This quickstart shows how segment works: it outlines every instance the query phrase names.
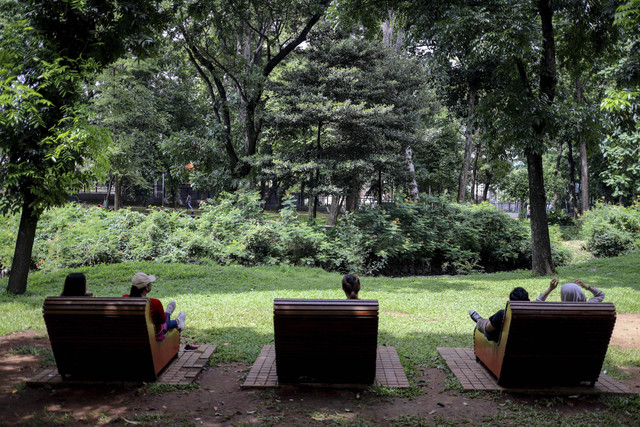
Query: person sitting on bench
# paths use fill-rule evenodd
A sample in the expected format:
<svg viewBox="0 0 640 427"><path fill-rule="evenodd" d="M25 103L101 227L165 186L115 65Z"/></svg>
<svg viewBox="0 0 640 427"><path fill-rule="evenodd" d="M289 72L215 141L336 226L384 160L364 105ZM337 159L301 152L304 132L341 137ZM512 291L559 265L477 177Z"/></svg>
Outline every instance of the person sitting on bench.
<svg viewBox="0 0 640 427"><path fill-rule="evenodd" d="M65 279L63 290L60 296L68 297L77 296L93 296L92 292L87 290L86 281L86 276L82 273L70 273Z"/></svg>
<svg viewBox="0 0 640 427"><path fill-rule="evenodd" d="M471 310L469 313L472 320L477 323L477 329L485 335L487 339L496 342L498 342L501 332L505 311L502 309L497 312L488 319L482 318L475 310ZM512 290L509 296L510 301L530 301L528 293L523 287L517 287Z"/></svg>
<svg viewBox="0 0 640 427"><path fill-rule="evenodd" d="M151 317L155 327L156 335L156 339L160 341L164 340L166 331L176 328L180 331L184 330L186 315L184 311L180 311L176 321L170 318L176 307L175 301L169 301L165 312L162 304L158 299L152 298L148 298L150 303ZM152 288L152 284L157 278L153 275L148 275L142 272L133 275L131 289L129 294L122 295L125 297L146 297Z"/></svg>
<svg viewBox="0 0 640 427"><path fill-rule="evenodd" d="M561 288L561 302L602 302L605 296L604 292L593 286L587 286L580 280L573 281L575 282L563 284ZM539 295L536 301L546 301L546 299L549 295L557 286L559 282L558 278L553 278L548 289L546 291ZM581 287L590 291L594 296L587 300L587 298Z"/></svg>
<svg viewBox="0 0 640 427"><path fill-rule="evenodd" d="M361 287L359 279L356 275L348 274L343 277L342 284L342 288L346 295L348 299L358 299L358 292L360 291Z"/></svg>

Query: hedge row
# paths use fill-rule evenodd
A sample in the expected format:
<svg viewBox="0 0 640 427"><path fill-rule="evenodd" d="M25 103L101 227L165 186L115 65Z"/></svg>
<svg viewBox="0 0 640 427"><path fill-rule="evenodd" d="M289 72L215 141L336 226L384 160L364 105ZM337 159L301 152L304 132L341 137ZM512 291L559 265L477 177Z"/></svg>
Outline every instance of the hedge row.
<svg viewBox="0 0 640 427"><path fill-rule="evenodd" d="M164 262L186 262L190 260L209 259L222 264L239 263L245 265L289 263L299 265L318 266L331 271L349 271L364 274L407 275L420 274L462 274L474 271L510 270L530 267L530 240L528 228L522 223L486 204L472 206L453 204L440 199L430 198L415 202L406 200L377 207L365 207L341 217L335 227L327 228L299 218L292 200L286 201L283 208L276 217L264 215L257 193L222 194L219 199L204 204L202 216L195 218L173 211L150 208L146 213L124 209L114 212L72 204L46 212L40 220L32 259L33 269L50 270L66 267L145 260ZM10 265L18 222L18 217L4 217L0 229L0 263ZM553 259L559 266L568 260L568 253L553 238Z"/></svg>

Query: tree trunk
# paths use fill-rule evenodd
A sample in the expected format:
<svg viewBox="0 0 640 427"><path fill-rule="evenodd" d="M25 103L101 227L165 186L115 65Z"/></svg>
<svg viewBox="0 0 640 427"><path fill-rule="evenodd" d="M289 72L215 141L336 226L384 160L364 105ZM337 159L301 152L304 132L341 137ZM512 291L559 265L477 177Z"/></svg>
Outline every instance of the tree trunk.
<svg viewBox="0 0 640 427"><path fill-rule="evenodd" d="M412 151L411 147L407 146L405 152L405 160L407 164L408 169L411 176L411 181L409 184L409 193L408 195L411 200L419 200L419 195L417 183L415 175L415 167L412 160ZM382 188L379 189L382 190Z"/></svg>
<svg viewBox="0 0 640 427"><path fill-rule="evenodd" d="M479 142L476 146L474 164L472 174L472 193L471 198L472 202L476 204L478 203L477 194L477 187L476 189L477 181L477 177L478 159L480 152L480 144Z"/></svg>
<svg viewBox="0 0 640 427"><path fill-rule="evenodd" d="M359 206L360 196L360 186L353 186L349 190L347 197L346 195L345 208L346 211L353 211L357 210Z"/></svg>
<svg viewBox="0 0 640 427"><path fill-rule="evenodd" d="M573 148L570 140L567 145L568 145L568 152L569 174L569 182L568 186L570 201L572 209L572 217L576 218L578 213L577 208L577 203L575 187L576 187L575 176L575 164L573 156Z"/></svg>
<svg viewBox="0 0 640 427"><path fill-rule="evenodd" d="M556 163L554 171L554 176L557 176L559 173L560 165L562 157L562 141L560 141L558 145L558 152L556 160ZM557 191L555 191L553 197L552 206L553 210L557 210L557 204L559 197L559 195Z"/></svg>
<svg viewBox="0 0 640 427"><path fill-rule="evenodd" d="M585 140L581 138L580 145L580 164L581 180L580 178L581 186L581 196L582 200L581 207L581 214L583 214L590 209L589 202L589 187L587 149Z"/></svg>
<svg viewBox="0 0 640 427"><path fill-rule="evenodd" d="M380 169L378 172L378 206L380 206L382 205L383 185L382 176L382 172Z"/></svg>
<svg viewBox="0 0 640 427"><path fill-rule="evenodd" d="M109 200L111 192L113 185L113 180L111 177L108 182L106 196L105 195L105 200L103 204L104 209L108 209L109 205Z"/></svg>
<svg viewBox="0 0 640 427"><path fill-rule="evenodd" d="M342 196L337 196L333 195L327 223L328 226L334 226L337 219L339 215L342 204L343 198Z"/></svg>
<svg viewBox="0 0 640 427"><path fill-rule="evenodd" d="M121 185L118 173L116 173L115 176L115 181L114 188L115 186L114 203L114 211L116 211L120 208L121 202Z"/></svg>
<svg viewBox="0 0 640 427"><path fill-rule="evenodd" d="M487 174L487 178L483 191L482 201L485 202L487 201L489 189L490 187L492 176L491 174Z"/></svg>
<svg viewBox="0 0 640 427"><path fill-rule="evenodd" d="M530 194L532 255L532 273L538 275L549 275L554 273L554 268L551 256L551 250L546 210L546 201L543 172L542 155L528 152L527 157L528 177Z"/></svg>
<svg viewBox="0 0 640 427"><path fill-rule="evenodd" d="M465 133L465 149L464 160L459 178L458 195L458 203L464 203L466 195L468 176L470 166L473 143L473 124L470 119L471 113L475 104L475 98L476 96L474 88L470 87L467 101L468 107L468 116Z"/></svg>
<svg viewBox="0 0 640 427"><path fill-rule="evenodd" d="M580 214L583 214L589 210L589 199L588 176L587 148L585 138L581 137L579 142L580 160L580 174L581 206ZM578 80L576 83L576 94L577 102L580 104L584 102L583 91L583 86Z"/></svg>
<svg viewBox="0 0 640 427"><path fill-rule="evenodd" d="M14 253L12 266L7 288L7 292L14 294L24 294L27 287L27 282L31 261L33 246L39 215L31 205L31 200L29 197L23 204L22 213Z"/></svg>
<svg viewBox="0 0 640 427"><path fill-rule="evenodd" d="M542 146L538 152L529 148L526 153L527 161L531 215L532 263L532 273L536 275L549 275L554 273L546 211L546 201L544 183L542 155ZM550 4L550 0L538 0L538 10L540 15L543 45L542 54L539 72L539 78L540 100L548 105L552 104L555 97L557 83L554 32L553 25L553 10ZM543 122L533 126L539 144L544 144L544 136L547 123ZM530 96L532 93L526 77L526 69L519 63L519 73Z"/></svg>

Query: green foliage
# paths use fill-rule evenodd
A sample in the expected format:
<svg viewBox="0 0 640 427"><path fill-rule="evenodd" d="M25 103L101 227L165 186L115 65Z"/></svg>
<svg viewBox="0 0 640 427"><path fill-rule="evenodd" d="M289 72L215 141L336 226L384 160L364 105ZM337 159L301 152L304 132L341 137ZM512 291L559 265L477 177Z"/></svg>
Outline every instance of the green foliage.
<svg viewBox="0 0 640 427"><path fill-rule="evenodd" d="M138 261L169 263L209 259L221 264L266 265L287 264L322 267L328 270L372 274L467 274L473 271L495 271L527 268L530 264L530 243L527 230L522 224L488 204L476 205L456 205L440 199L424 197L421 202L403 201L386 204L379 208L367 206L343 216L334 227L330 228L300 220L292 198L286 199L278 217L263 216L259 194L250 192L223 193L218 199L204 203L202 216L194 218L175 211L151 209L144 213L123 209L115 212L97 208L85 208L75 203L43 213L35 240L32 264L36 269L45 271L94 265ZM16 233L17 221L16 217L3 217L0 238L9 249ZM554 243L554 259L557 265L565 264L569 257L561 248L559 236ZM6 248L0 255L0 264L10 266L12 253Z"/></svg>
<svg viewBox="0 0 640 427"><path fill-rule="evenodd" d="M547 211L547 220L549 225L570 226L576 226L575 220L571 216L567 215L564 210L551 210Z"/></svg>
<svg viewBox="0 0 640 427"><path fill-rule="evenodd" d="M435 103L425 68L420 61L395 53L379 43L332 28L326 23L311 33L308 47L295 55L293 60L280 70L269 84L268 123L272 126L267 134L270 146L263 151L264 172L270 176L305 183L307 191L313 195L327 193L342 196L357 194L369 182L376 180L377 184L371 187L371 193L379 193L378 173L382 175L387 187L405 188L414 177L408 173L405 150L409 146L415 149L422 144L424 126ZM443 146L438 138L432 138L432 145Z"/></svg>
<svg viewBox="0 0 640 427"><path fill-rule="evenodd" d="M627 208L620 206L598 203L596 207L585 214L582 219L583 223L582 228L586 248L597 257L613 257L629 251L640 248L640 211L638 203L640 196L637 196L637 202L631 207Z"/></svg>

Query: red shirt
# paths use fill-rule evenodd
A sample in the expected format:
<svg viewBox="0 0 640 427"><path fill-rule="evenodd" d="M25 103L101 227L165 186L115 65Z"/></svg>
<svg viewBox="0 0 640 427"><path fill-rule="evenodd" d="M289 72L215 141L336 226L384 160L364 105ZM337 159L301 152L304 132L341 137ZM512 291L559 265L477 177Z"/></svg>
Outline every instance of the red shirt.
<svg viewBox="0 0 640 427"><path fill-rule="evenodd" d="M152 321L156 327L156 333L158 333L158 327L162 327L166 322L167 318L162 304L160 300L153 298L147 298L150 302L150 309ZM122 297L130 297L127 293Z"/></svg>

